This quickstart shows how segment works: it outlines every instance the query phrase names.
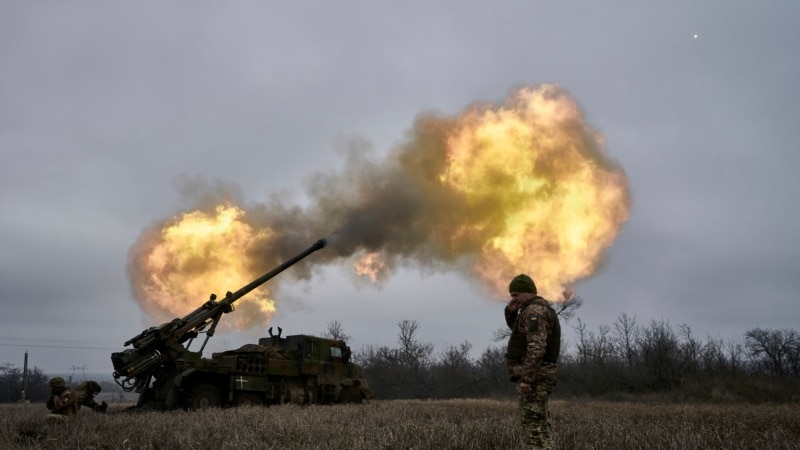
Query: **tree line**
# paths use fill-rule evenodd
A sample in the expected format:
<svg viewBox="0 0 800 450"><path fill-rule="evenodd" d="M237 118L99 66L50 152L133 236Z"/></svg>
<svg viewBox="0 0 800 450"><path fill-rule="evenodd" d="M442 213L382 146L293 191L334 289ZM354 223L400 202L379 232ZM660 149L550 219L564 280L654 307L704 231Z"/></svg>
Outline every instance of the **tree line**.
<svg viewBox="0 0 800 450"><path fill-rule="evenodd" d="M555 396L613 397L669 392L700 400L800 401L800 331L788 328L775 329L753 328L738 337L726 340L710 337L699 339L687 325L674 326L667 320L654 320L642 325L635 318L622 312L612 325L590 330L579 318L573 328L576 333L576 343L563 341ZM436 351L433 344L418 339L420 324L414 320L403 320L398 323L397 346L366 346L353 351L352 359L364 368L365 376L378 399L510 398L515 396L514 384L509 382L505 361L505 341L509 334L505 325L494 333L494 341L476 357L472 356L473 345L467 341ZM16 402L22 398L23 374L21 369L7 363L0 365L0 403ZM27 400L43 403L49 394L48 375L35 367L28 372ZM562 319L562 330L583 302L572 294L555 308ZM331 338L349 340L339 321L331 321L322 335Z"/></svg>
<svg viewBox="0 0 800 450"><path fill-rule="evenodd" d="M0 365L0 403L6 403L20 401L23 397L23 391L25 387L23 370L7 363L4 363ZM33 402L45 402L48 398L50 393L50 389L47 384L49 377L40 369L36 367L28 370L27 389L25 393L25 398Z"/></svg>
<svg viewBox="0 0 800 450"><path fill-rule="evenodd" d="M800 401L800 332L793 329L772 329L756 328L746 331L742 336L726 340L710 337L699 339L688 325L673 326L666 320L654 320L640 325L636 318L622 313L612 325L590 330L579 318L574 326L578 341L568 345L563 339L556 395L612 398L630 395L671 392L683 397L701 400ZM419 323L413 319L398 322L397 346L367 346L354 352L353 360L364 368L366 378L377 397L386 399L484 397L514 397L514 384L509 382L505 362L505 338L509 335L503 328L495 332L495 343L486 348L477 358L471 357L472 345L468 342L448 346L438 353L434 352L434 345L418 340ZM328 324L327 337L346 338L339 323L335 321ZM556 308L561 317L573 315L580 303L577 298L571 307Z"/></svg>

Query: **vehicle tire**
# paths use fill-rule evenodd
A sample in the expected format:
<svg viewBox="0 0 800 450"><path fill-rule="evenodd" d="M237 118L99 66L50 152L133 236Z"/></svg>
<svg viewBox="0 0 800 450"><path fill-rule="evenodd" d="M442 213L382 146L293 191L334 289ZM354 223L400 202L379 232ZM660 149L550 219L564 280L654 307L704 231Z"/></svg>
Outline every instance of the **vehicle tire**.
<svg viewBox="0 0 800 450"><path fill-rule="evenodd" d="M254 392L238 392L235 396L234 402L235 406L259 406L264 404L263 396L258 393Z"/></svg>
<svg viewBox="0 0 800 450"><path fill-rule="evenodd" d="M338 403L354 403L359 404L363 402L363 397L359 387L353 386L344 386L339 394Z"/></svg>
<svg viewBox="0 0 800 450"><path fill-rule="evenodd" d="M220 407L221 402L221 395L218 389L213 385L209 383L205 383L201 382L193 385L189 390L186 396L186 405L187 409L193 410Z"/></svg>

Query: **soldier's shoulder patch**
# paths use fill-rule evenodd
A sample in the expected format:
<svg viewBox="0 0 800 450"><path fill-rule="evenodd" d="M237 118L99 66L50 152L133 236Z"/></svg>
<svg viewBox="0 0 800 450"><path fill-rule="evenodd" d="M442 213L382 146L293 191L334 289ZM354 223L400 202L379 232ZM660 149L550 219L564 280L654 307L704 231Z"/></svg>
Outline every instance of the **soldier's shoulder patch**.
<svg viewBox="0 0 800 450"><path fill-rule="evenodd" d="M539 328L539 315L536 313L531 313L530 315L529 313L527 327L528 332L533 333L537 332Z"/></svg>

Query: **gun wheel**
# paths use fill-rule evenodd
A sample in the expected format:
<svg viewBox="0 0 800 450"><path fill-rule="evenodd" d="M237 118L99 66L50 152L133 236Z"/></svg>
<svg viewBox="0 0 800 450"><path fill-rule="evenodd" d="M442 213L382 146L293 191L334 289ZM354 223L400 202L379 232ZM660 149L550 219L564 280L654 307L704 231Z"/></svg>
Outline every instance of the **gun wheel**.
<svg viewBox="0 0 800 450"><path fill-rule="evenodd" d="M359 388L354 386L344 386L340 392L338 402L341 403L355 403L359 404L363 402L363 397Z"/></svg>
<svg viewBox="0 0 800 450"><path fill-rule="evenodd" d="M219 407L221 403L221 396L219 390L214 386L208 383L197 383L190 388L186 398L186 407L191 410Z"/></svg>
<svg viewBox="0 0 800 450"><path fill-rule="evenodd" d="M264 403L262 396L256 393L250 392L238 392L235 397L235 406L254 406L263 405Z"/></svg>

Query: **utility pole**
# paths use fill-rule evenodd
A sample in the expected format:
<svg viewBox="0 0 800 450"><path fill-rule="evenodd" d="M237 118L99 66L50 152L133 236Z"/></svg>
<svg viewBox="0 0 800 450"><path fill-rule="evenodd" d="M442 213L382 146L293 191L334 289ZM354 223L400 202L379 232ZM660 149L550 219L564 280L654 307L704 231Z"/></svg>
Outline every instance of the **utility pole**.
<svg viewBox="0 0 800 450"><path fill-rule="evenodd" d="M20 403L28 403L27 397L28 385L28 352L26 351L24 355L23 378L23 382L22 393Z"/></svg>

